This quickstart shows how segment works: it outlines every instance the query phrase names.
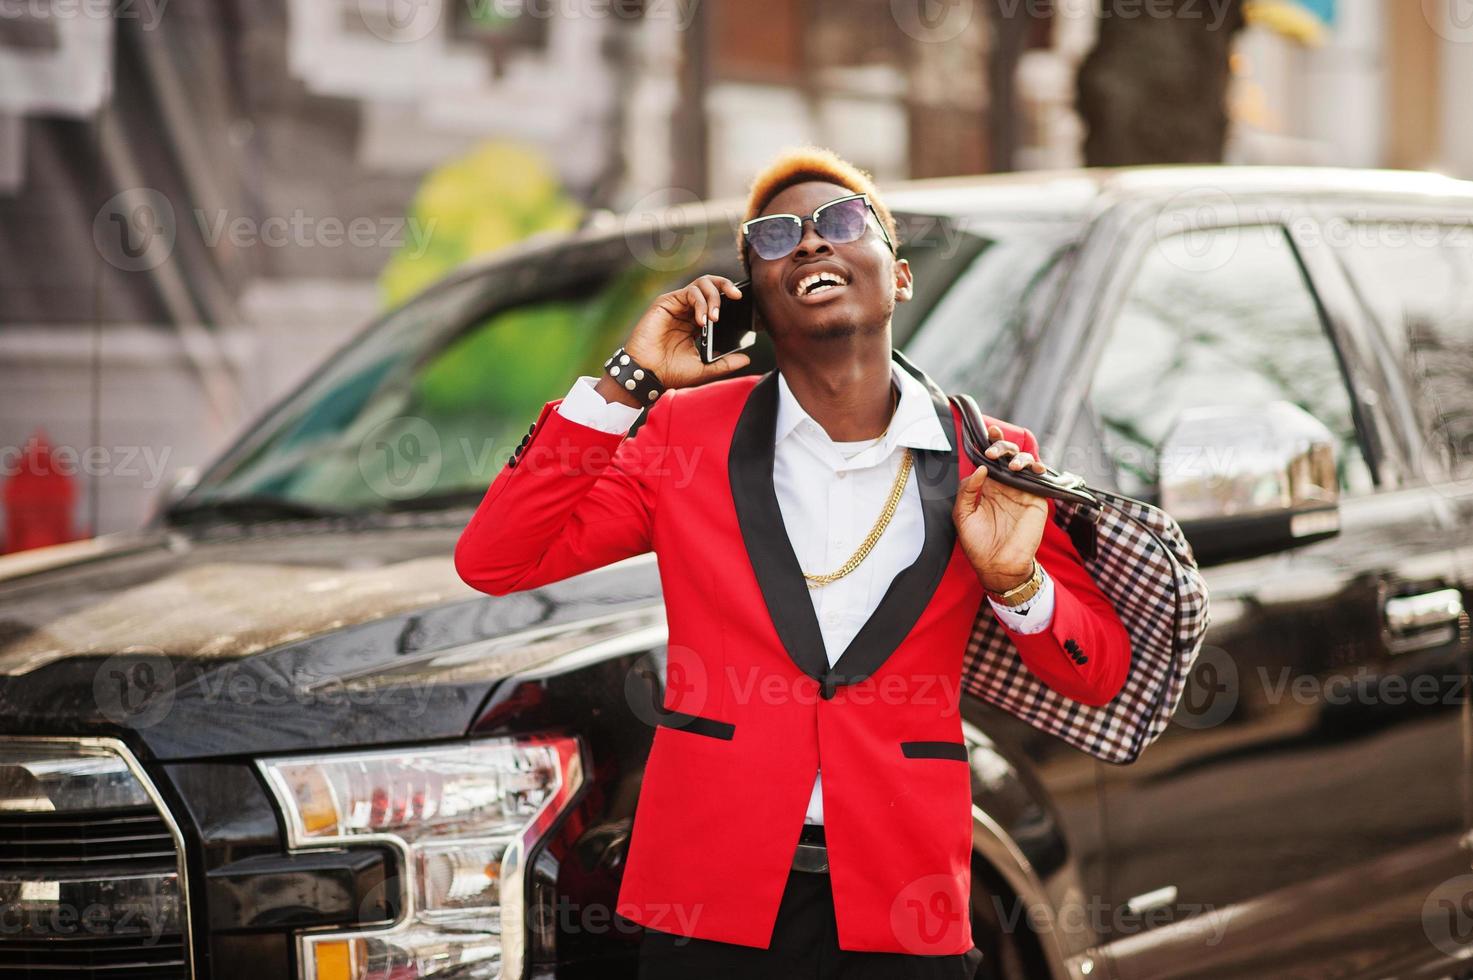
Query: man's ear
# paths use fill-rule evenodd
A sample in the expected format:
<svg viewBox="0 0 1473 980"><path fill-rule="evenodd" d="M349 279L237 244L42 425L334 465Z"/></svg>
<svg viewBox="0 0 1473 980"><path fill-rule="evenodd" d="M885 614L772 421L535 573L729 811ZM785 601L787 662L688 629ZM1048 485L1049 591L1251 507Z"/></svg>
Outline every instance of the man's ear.
<svg viewBox="0 0 1473 980"><path fill-rule="evenodd" d="M905 302L911 300L913 293L913 279L911 269L907 259L899 258L893 262L895 281L895 302Z"/></svg>

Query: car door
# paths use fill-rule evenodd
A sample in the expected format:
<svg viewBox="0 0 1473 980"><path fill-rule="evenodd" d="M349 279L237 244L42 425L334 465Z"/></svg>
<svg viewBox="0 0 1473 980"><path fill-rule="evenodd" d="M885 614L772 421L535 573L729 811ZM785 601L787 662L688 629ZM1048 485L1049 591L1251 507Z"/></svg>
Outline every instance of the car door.
<svg viewBox="0 0 1473 980"><path fill-rule="evenodd" d="M1388 386L1398 391L1407 430L1414 433L1417 459L1429 485L1453 508L1459 566L1457 585L1461 607L1456 622L1443 623L1444 630L1456 630L1465 651L1473 646L1468 609L1473 597L1473 206L1467 200L1410 207L1406 202L1326 208L1322 238L1343 274L1352 314L1365 318L1368 341L1377 346L1388 373ZM1450 956L1465 956L1473 935L1473 875L1466 866L1434 888L1424 904L1424 927L1431 944ZM1464 737L1464 831L1473 831L1473 739ZM1465 736L1473 731L1465 694Z"/></svg>
<svg viewBox="0 0 1473 980"><path fill-rule="evenodd" d="M1172 725L1137 763L1097 766L1107 850L1107 876L1097 911L1107 964L1118 978L1313 976L1384 977L1436 955L1422 927L1421 908L1430 891L1468 864L1457 849L1464 829L1459 696L1467 674L1456 639L1391 636L1387 611L1452 586L1458 577L1450 536L1457 523L1438 490L1414 478L1388 418L1379 372L1367 369L1349 324L1330 317L1306 265L1300 230L1271 217L1244 223L1242 201L1225 208L1196 207L1182 223L1149 220L1136 229L1103 294L1077 380L1082 397L1069 416L1066 461L1138 498L1156 500L1161 441L1185 409L1287 400L1317 418L1335 436L1342 530L1333 537L1277 553L1207 566L1214 623Z"/></svg>

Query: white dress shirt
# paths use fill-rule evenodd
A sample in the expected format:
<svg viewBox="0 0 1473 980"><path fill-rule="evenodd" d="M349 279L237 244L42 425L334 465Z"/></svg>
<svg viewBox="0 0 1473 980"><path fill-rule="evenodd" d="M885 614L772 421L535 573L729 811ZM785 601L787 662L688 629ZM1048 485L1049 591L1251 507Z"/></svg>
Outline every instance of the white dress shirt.
<svg viewBox="0 0 1473 980"><path fill-rule="evenodd" d="M901 393L888 429L879 439L836 443L803 408L779 371L779 398L774 437L774 487L790 542L802 570L814 574L837 571L859 547L882 512L902 461L902 448L947 450L950 446L925 385L892 362L892 375ZM870 553L851 574L810 592L831 667L874 611L894 577L918 558L924 541L923 512L914 469L889 524ZM626 432L641 410L619 402L606 402L595 389L595 378L580 377L558 408L567 419L610 433ZM1053 582L1045 572L1043 588L1023 605L1009 609L988 599L1003 625L1019 633L1041 632L1051 625L1054 603ZM821 777L816 777L804 822L823 823Z"/></svg>

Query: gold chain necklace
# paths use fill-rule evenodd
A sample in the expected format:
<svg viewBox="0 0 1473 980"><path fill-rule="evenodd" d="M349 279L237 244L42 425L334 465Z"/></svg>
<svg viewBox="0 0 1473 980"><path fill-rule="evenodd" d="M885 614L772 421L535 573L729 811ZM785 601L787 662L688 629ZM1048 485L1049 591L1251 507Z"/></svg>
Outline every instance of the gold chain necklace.
<svg viewBox="0 0 1473 980"><path fill-rule="evenodd" d="M824 574L803 573L810 590L825 586L846 576L856 569L872 550L887 527L903 494L912 466L912 456L909 448L905 446L900 467L883 510L861 545L837 571ZM879 438L883 439L889 428L889 422ZM898 392L895 392L894 405L898 405ZM895 410L892 406L892 423Z"/></svg>

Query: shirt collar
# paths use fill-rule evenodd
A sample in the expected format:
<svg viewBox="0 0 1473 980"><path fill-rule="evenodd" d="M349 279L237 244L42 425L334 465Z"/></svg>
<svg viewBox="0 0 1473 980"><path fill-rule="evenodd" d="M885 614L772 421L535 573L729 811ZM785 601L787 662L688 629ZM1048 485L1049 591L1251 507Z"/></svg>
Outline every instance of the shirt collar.
<svg viewBox="0 0 1473 980"><path fill-rule="evenodd" d="M949 450L950 444L942 427L929 392L924 385L891 360L891 375L900 390L897 406L885 438L874 448L878 452L867 450L850 462L857 463L862 459L870 460L887 458L897 446L906 446L914 449ZM803 408L779 370L778 375L778 406L775 431L775 442L780 442L791 435L802 425L804 434L832 447L832 442L822 428Z"/></svg>

